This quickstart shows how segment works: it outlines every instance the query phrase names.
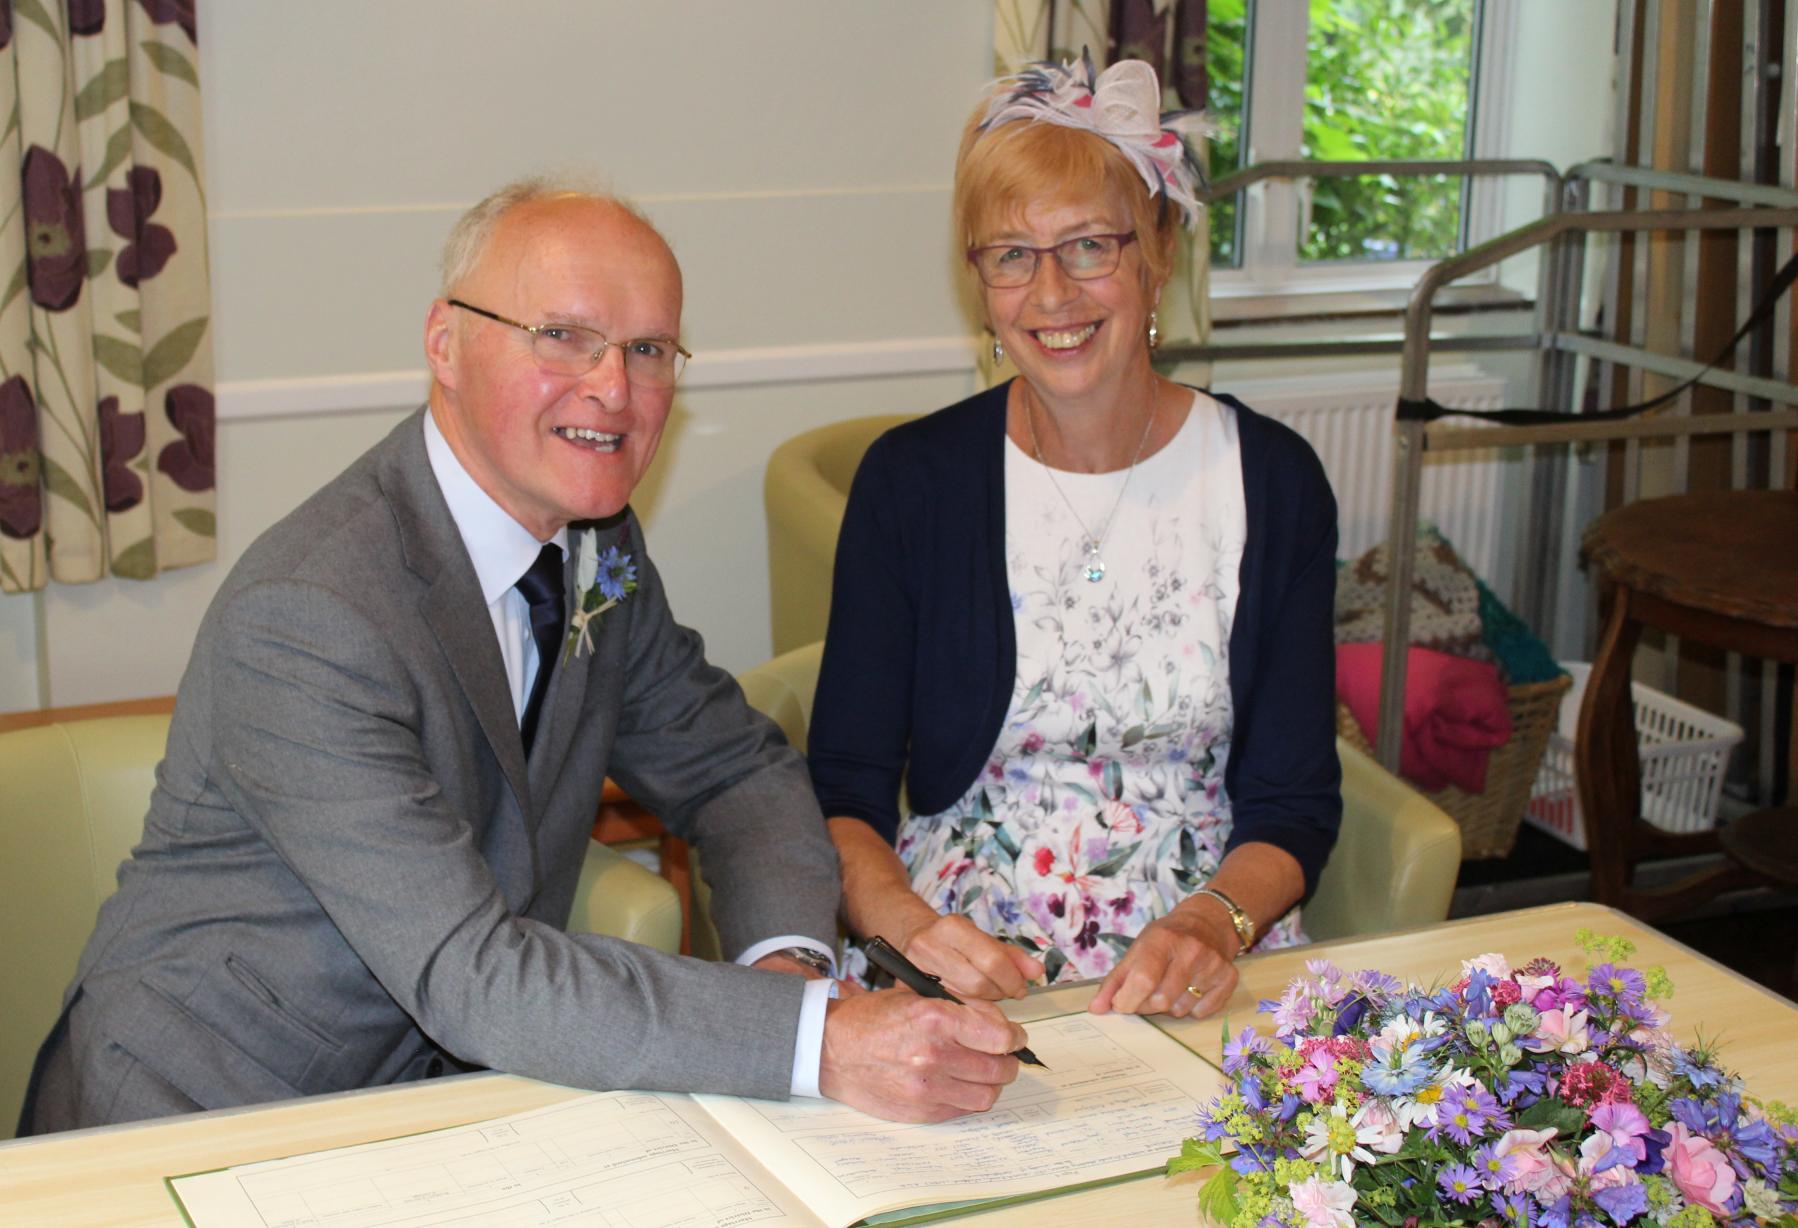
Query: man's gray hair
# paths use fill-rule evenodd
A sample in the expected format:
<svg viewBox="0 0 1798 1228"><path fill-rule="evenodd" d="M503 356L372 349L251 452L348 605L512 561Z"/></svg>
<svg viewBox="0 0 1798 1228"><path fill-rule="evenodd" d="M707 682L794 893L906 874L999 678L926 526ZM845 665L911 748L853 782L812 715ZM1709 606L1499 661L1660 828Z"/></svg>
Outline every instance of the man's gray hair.
<svg viewBox="0 0 1798 1228"><path fill-rule="evenodd" d="M476 266L500 218L516 207L540 201L564 197L578 197L616 206L639 221L666 244L666 239L641 210L600 186L593 179L576 175L537 175L518 179L500 188L473 206L458 219L446 238L441 257L442 274L441 295L448 298Z"/></svg>

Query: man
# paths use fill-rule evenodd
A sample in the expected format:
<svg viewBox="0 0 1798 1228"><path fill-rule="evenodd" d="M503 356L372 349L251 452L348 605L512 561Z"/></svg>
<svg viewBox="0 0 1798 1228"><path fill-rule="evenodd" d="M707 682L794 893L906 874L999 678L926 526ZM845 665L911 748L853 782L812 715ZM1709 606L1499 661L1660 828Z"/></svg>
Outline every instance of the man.
<svg viewBox="0 0 1798 1228"><path fill-rule="evenodd" d="M444 291L425 319L430 403L252 546L227 578L203 622L183 683L142 839L103 910L26 1097L22 1134L337 1091L483 1066L583 1087L827 1095L890 1117L929 1120L986 1108L1014 1074L1023 1032L986 1007L958 1007L898 991L837 997L812 965L829 963L839 871L800 760L673 620L627 500L656 453L678 374L682 278L668 246L645 220L613 199L528 182L500 191L461 219L446 245ZM731 965L671 957L617 939L563 933L604 776L609 773L699 847ZM608 606L588 599L578 553L603 554Z"/></svg>

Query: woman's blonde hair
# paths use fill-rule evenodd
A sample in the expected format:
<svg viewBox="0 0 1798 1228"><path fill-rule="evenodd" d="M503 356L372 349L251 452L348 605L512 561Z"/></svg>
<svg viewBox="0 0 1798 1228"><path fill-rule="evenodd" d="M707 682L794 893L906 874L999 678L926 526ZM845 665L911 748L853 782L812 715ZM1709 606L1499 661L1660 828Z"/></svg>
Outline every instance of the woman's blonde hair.
<svg viewBox="0 0 1798 1228"><path fill-rule="evenodd" d="M956 164L952 206L958 236L964 248L981 244L999 228L1016 222L1030 206L1038 203L1107 199L1124 205L1140 247L1147 289L1155 290L1165 283L1172 267L1181 214L1162 194L1151 195L1139 171L1109 141L1093 133L1047 122L1012 121L981 129L990 101L983 98L965 126Z"/></svg>

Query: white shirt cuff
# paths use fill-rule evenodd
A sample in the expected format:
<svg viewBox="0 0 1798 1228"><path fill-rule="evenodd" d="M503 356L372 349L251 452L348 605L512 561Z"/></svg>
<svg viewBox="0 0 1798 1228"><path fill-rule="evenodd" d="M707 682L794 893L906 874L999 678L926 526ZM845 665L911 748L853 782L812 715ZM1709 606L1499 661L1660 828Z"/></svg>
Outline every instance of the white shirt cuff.
<svg viewBox="0 0 1798 1228"><path fill-rule="evenodd" d="M790 1086L791 1096L822 1097L819 1084L823 1035L828 1001L838 996L838 982L830 979L806 980L794 1049L794 1058Z"/></svg>
<svg viewBox="0 0 1798 1228"><path fill-rule="evenodd" d="M805 983L801 1009L795 1040L790 1089L791 1096L821 1097L819 1082L823 1035L828 1001L838 996L838 985L835 979L808 979ZM830 959L833 977L837 970L834 952L815 940L801 935L786 935L767 939L755 944L740 955L736 962L747 967L770 953L789 947L801 947L819 952Z"/></svg>

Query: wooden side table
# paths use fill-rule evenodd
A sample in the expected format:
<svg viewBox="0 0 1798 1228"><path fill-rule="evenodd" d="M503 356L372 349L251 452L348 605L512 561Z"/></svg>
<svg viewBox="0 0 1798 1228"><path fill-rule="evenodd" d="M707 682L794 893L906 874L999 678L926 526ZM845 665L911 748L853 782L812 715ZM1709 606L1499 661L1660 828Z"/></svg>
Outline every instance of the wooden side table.
<svg viewBox="0 0 1798 1228"><path fill-rule="evenodd" d="M1585 534L1585 555L1599 572L1606 618L1579 717L1575 753L1577 786L1590 844L1594 899L1648 920L1685 913L1721 890L1766 880L1737 860L1663 888L1645 889L1633 885L1635 866L1645 858L1719 851L1716 832L1674 834L1652 827L1640 815L1640 766L1630 690L1631 661L1644 626L1752 656L1798 663L1798 491L1718 491L1643 500L1614 510L1595 520Z"/></svg>

